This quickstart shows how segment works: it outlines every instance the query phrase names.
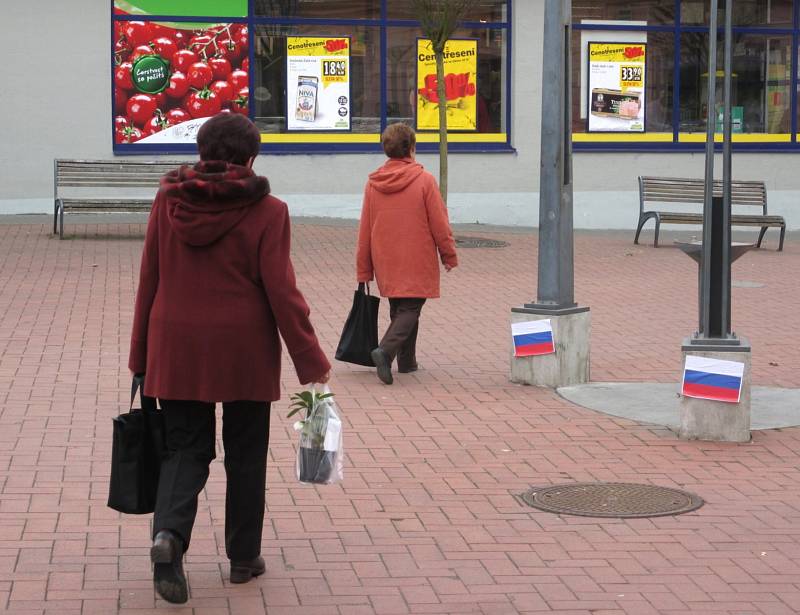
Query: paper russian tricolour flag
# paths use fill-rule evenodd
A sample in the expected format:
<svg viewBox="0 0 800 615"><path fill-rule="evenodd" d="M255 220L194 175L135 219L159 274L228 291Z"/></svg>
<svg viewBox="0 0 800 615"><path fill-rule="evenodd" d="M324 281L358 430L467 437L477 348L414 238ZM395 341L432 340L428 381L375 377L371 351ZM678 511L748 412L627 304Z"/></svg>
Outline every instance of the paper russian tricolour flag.
<svg viewBox="0 0 800 615"><path fill-rule="evenodd" d="M534 356L539 355L550 354L555 352L552 329L550 319L542 320L512 323L512 333L514 344L516 357Z"/></svg>
<svg viewBox="0 0 800 615"><path fill-rule="evenodd" d="M744 363L687 355L683 379L682 392L684 396L732 403L736 403L740 401L741 388L744 371Z"/></svg>

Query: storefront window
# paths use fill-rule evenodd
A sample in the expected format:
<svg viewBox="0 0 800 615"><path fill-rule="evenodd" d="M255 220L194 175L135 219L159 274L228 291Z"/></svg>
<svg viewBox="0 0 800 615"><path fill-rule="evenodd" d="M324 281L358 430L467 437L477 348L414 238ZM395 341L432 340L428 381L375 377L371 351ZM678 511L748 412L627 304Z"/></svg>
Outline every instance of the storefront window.
<svg viewBox="0 0 800 615"><path fill-rule="evenodd" d="M733 25L738 26L759 26L792 27L793 19L793 0L736 0L733 4ZM707 25L709 21L709 13L710 9L708 0L681 0L681 22L686 25ZM718 16L719 24L723 25L724 15L724 10L720 9Z"/></svg>
<svg viewBox="0 0 800 615"><path fill-rule="evenodd" d="M289 17L331 19L376 19L380 17L380 0L337 0L320 2L319 0L255 0L255 14L259 17L265 17L284 18Z"/></svg>
<svg viewBox="0 0 800 615"><path fill-rule="evenodd" d="M667 24L674 23L675 17L675 0L608 0L604 2L599 2L592 0L573 0L573 21L579 22L586 20L599 21L610 20L633 21L643 22L647 24Z"/></svg>
<svg viewBox="0 0 800 615"><path fill-rule="evenodd" d="M506 0L478 0L469 8L464 20L469 21L488 23L507 22L507 4ZM418 18L410 0L387 0L388 19L394 19L417 20Z"/></svg>
<svg viewBox="0 0 800 615"><path fill-rule="evenodd" d="M477 39L477 117L476 128L478 133L498 133L506 131L505 103L506 81L506 30L492 29L459 29L454 34L453 39ZM422 33L418 28L389 28L388 34L387 116L388 122L400 121L415 125L417 93L417 39L422 37Z"/></svg>
<svg viewBox="0 0 800 615"><path fill-rule="evenodd" d="M773 37L755 34L735 34L733 48L732 105L733 133L758 133L781 134L790 132L791 36ZM708 53L708 35L700 33L682 34L680 78L681 90L680 128L682 132L702 132L706 131L708 79L707 63ZM723 97L723 54L721 44L718 48L717 97L717 111L721 108ZM718 120L717 129L722 130Z"/></svg>

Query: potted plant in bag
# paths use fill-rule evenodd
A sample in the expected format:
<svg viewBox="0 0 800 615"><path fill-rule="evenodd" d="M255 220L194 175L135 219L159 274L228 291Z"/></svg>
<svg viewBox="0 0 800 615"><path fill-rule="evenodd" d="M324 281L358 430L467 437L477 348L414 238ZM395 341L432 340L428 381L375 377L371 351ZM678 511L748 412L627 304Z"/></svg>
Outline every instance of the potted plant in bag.
<svg viewBox="0 0 800 615"><path fill-rule="evenodd" d="M291 417L300 412L304 412L304 418L294 424L295 429L300 432L300 443L297 460L298 478L301 482L327 484L335 481L341 430L341 421L332 406L332 393L326 390L320 392L312 390L291 395L292 406L286 418Z"/></svg>

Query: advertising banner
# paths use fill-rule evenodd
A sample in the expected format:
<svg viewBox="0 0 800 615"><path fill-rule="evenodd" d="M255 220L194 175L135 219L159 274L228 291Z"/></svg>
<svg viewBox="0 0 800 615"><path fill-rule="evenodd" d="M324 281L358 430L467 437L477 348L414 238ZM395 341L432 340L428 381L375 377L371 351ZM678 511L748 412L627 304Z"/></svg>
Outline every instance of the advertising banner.
<svg viewBox="0 0 800 615"><path fill-rule="evenodd" d="M619 43L589 42L588 47L588 85L587 92L588 132L645 132L646 43Z"/></svg>
<svg viewBox="0 0 800 615"><path fill-rule="evenodd" d="M167 16L174 17L215 17L242 18L247 17L248 5L248 0L114 0L114 14Z"/></svg>
<svg viewBox="0 0 800 615"><path fill-rule="evenodd" d="M350 80L350 39L346 37L287 37L287 129L291 131L316 131L351 130Z"/></svg>
<svg viewBox="0 0 800 615"><path fill-rule="evenodd" d="M448 130L477 131L477 40L450 40L445 44L444 57L446 102ZM430 39L417 39L417 98L416 121L417 130L439 130L439 103L435 57Z"/></svg>
<svg viewBox="0 0 800 615"><path fill-rule="evenodd" d="M247 24L225 23L221 24L116 20L114 24L114 144L190 144L195 142L197 130L210 117L222 111L249 115L249 36Z"/></svg>

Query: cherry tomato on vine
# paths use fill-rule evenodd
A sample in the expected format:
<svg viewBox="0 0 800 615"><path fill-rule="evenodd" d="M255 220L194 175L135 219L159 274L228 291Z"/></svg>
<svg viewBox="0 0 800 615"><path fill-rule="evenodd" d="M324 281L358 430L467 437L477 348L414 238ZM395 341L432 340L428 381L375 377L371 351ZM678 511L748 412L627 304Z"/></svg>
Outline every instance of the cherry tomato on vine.
<svg viewBox="0 0 800 615"><path fill-rule="evenodd" d="M154 49L148 45L138 45L133 51L131 58L131 62L134 62L141 57L149 55L156 55Z"/></svg>
<svg viewBox="0 0 800 615"><path fill-rule="evenodd" d="M179 50L176 44L172 39L165 36L161 36L153 40L151 44L155 52L164 59L169 61L175 54Z"/></svg>
<svg viewBox="0 0 800 615"><path fill-rule="evenodd" d="M191 65L186 75L190 87L200 89L204 88L212 82L213 78L213 71L206 62L197 62Z"/></svg>
<svg viewBox="0 0 800 615"><path fill-rule="evenodd" d="M146 94L134 94L128 101L126 107L128 117L138 126L144 125L153 115L158 107L157 99L154 96Z"/></svg>
<svg viewBox="0 0 800 615"><path fill-rule="evenodd" d="M232 71L232 72L228 80L233 86L236 91L240 90L245 87L248 87L248 73L240 69Z"/></svg>
<svg viewBox="0 0 800 615"><path fill-rule="evenodd" d="M117 143L132 143L140 140L143 136L142 130L134 126L126 126L124 127L118 127L115 133Z"/></svg>
<svg viewBox="0 0 800 615"><path fill-rule="evenodd" d="M231 63L227 59L219 57L208 59L208 64L212 71L214 80L224 80L229 76L232 71Z"/></svg>
<svg viewBox="0 0 800 615"><path fill-rule="evenodd" d="M167 117L161 113L157 113L147 122L146 122L142 130L144 136L148 136L157 132L159 132L167 128L171 125Z"/></svg>
<svg viewBox="0 0 800 615"><path fill-rule="evenodd" d="M223 80L219 80L212 83L209 89L216 94L219 99L221 104L224 106L232 101L234 97L234 87L228 82Z"/></svg>
<svg viewBox="0 0 800 615"><path fill-rule="evenodd" d="M244 53L247 51L249 44L248 27L243 25L239 29L234 38L234 39L239 45L241 49L242 53Z"/></svg>
<svg viewBox="0 0 800 615"><path fill-rule="evenodd" d="M226 35L222 35L216 42L220 54L226 58L232 63L236 63L242 54L242 49L239 43Z"/></svg>
<svg viewBox="0 0 800 615"><path fill-rule="evenodd" d="M221 110L221 104L219 99L215 93L208 89L203 89L190 95L187 100L187 109L190 115L194 118L200 118L213 116Z"/></svg>
<svg viewBox="0 0 800 615"><path fill-rule="evenodd" d="M170 76L170 81L168 86L165 91L166 95L170 98L177 99L183 98L189 91L189 83L185 75L179 71L175 71Z"/></svg>
<svg viewBox="0 0 800 615"><path fill-rule="evenodd" d="M124 62L115 68L114 81L116 86L125 90L132 90L134 87L131 74L132 64L129 62Z"/></svg>
<svg viewBox="0 0 800 615"><path fill-rule="evenodd" d="M165 116L171 125L176 125L183 122L188 121L192 118L191 117L188 112L181 108L177 107L167 112Z"/></svg>
<svg viewBox="0 0 800 615"><path fill-rule="evenodd" d="M246 71L244 72L249 72L249 57L243 59L241 65L241 70Z"/></svg>
<svg viewBox="0 0 800 615"><path fill-rule="evenodd" d="M167 106L167 95L163 91L153 95L156 100L157 109L164 110Z"/></svg>
<svg viewBox="0 0 800 615"><path fill-rule="evenodd" d="M194 63L198 61L197 55L192 51L185 49L184 50L180 50L175 53L172 58L171 63L173 70L179 71L185 74L190 66Z"/></svg>
<svg viewBox="0 0 800 615"><path fill-rule="evenodd" d="M114 52L116 57L124 61L128 56L130 54L131 48L128 42L123 38L116 41L115 46Z"/></svg>
<svg viewBox="0 0 800 615"><path fill-rule="evenodd" d="M249 87L243 87L238 92L235 99L232 102L231 108L235 112L244 115L248 115L249 111Z"/></svg>
<svg viewBox="0 0 800 615"><path fill-rule="evenodd" d="M132 47L145 44L152 38L152 31L151 26L149 23L141 21L127 21L122 29L124 35Z"/></svg>
<svg viewBox="0 0 800 615"><path fill-rule="evenodd" d="M197 54L200 58L204 59L214 51L213 46L212 37L204 34L192 37L187 45L187 48Z"/></svg>
<svg viewBox="0 0 800 615"><path fill-rule="evenodd" d="M128 120L126 117L122 116L116 116L114 119L115 128L123 128L130 125Z"/></svg>
<svg viewBox="0 0 800 615"><path fill-rule="evenodd" d="M128 99L128 92L118 87L114 89L114 109L116 113L122 114L126 113L126 107Z"/></svg>

